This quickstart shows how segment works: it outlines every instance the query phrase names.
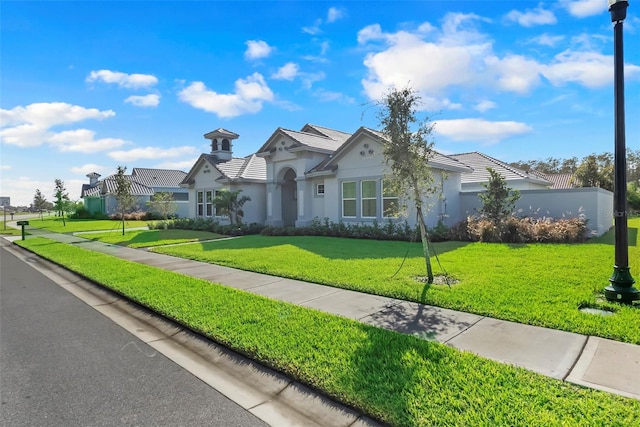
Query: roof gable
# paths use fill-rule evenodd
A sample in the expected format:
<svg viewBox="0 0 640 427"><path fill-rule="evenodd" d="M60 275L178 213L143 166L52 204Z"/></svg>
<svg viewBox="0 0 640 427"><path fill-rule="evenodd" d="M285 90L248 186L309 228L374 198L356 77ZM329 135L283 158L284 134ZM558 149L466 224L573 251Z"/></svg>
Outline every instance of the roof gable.
<svg viewBox="0 0 640 427"><path fill-rule="evenodd" d="M296 131L279 127L258 151L258 153L268 154L275 148L275 144L284 137L293 141L293 144L287 148L288 150L305 151L313 151L325 153L331 153L338 149L351 134L317 126L306 124L301 131Z"/></svg>
<svg viewBox="0 0 640 427"><path fill-rule="evenodd" d="M194 183L197 174L203 165L211 165L221 176L216 179L229 180L255 180L266 181L266 161L254 154L243 158L233 158L229 160L220 160L217 156L209 154L201 154L197 161L181 182L182 185L188 185Z"/></svg>
<svg viewBox="0 0 640 427"><path fill-rule="evenodd" d="M365 127L360 127L357 131L352 134L334 153L333 155L313 168L307 173L317 173L331 171L335 171L341 158L353 148L361 138L366 137L382 145L384 142L384 137L382 133L376 130ZM429 165L435 168L457 172L471 172L471 168L467 165L449 156L440 153L434 150L433 156L429 161Z"/></svg>

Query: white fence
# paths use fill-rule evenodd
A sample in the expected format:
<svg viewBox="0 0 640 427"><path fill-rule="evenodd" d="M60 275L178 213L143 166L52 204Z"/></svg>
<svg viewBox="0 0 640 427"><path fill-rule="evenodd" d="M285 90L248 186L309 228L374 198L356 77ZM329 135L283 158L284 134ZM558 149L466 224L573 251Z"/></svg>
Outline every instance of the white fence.
<svg viewBox="0 0 640 427"><path fill-rule="evenodd" d="M592 187L588 188L582 188L551 190L520 190L521 197L516 204L517 215L531 217L571 218L583 215L588 221L587 225L592 233L599 236L611 228L613 224L613 193L599 188ZM475 215L482 204L478 196L479 192L461 192L461 211L469 215Z"/></svg>

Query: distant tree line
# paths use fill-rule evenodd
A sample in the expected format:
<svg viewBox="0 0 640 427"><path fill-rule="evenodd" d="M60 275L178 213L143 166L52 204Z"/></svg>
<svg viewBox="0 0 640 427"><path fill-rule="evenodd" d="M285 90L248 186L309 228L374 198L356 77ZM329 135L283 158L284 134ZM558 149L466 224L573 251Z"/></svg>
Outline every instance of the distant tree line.
<svg viewBox="0 0 640 427"><path fill-rule="evenodd" d="M580 187L599 187L613 192L614 174L614 157L612 153L594 154L585 157L580 160L576 157L572 157L568 159L561 159L552 157L542 160L533 160L512 162L510 165L528 172L533 170L545 174L569 173L573 175L573 185ZM627 182L638 184L640 181L640 150L635 150L627 149L626 159L627 173Z"/></svg>

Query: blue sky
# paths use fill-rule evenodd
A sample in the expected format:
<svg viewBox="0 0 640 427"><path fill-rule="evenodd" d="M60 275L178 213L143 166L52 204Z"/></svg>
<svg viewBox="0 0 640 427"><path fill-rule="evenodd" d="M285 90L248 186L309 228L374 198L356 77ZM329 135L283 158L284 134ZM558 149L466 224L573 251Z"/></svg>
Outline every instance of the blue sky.
<svg viewBox="0 0 640 427"><path fill-rule="evenodd" d="M246 156L256 151L278 127L298 130L307 122L353 133L359 126L377 127L375 102L393 85L409 85L421 94L424 110L436 123L435 146L445 154L480 151L505 161L576 157L613 150L613 31L606 0L512 1L335 1L67 2L1 2L0 7L0 103L1 195L11 197L12 206L31 204L36 187L51 201L55 178L64 179L72 199L78 199L86 174L95 171L107 177L117 166L173 168L187 171L200 153L210 150L202 135L221 126L239 134L233 155ZM640 150L640 3L631 2L624 25L627 147Z"/></svg>

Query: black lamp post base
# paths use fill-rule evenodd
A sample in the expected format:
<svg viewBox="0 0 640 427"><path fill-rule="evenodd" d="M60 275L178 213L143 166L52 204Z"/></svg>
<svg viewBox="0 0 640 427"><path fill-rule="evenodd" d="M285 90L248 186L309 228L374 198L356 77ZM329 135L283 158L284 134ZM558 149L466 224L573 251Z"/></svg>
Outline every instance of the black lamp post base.
<svg viewBox="0 0 640 427"><path fill-rule="evenodd" d="M630 304L634 301L640 300L640 291L632 286L635 282L631 275L629 267L620 267L614 266L613 274L609 280L611 284L604 289L604 295L608 301Z"/></svg>

